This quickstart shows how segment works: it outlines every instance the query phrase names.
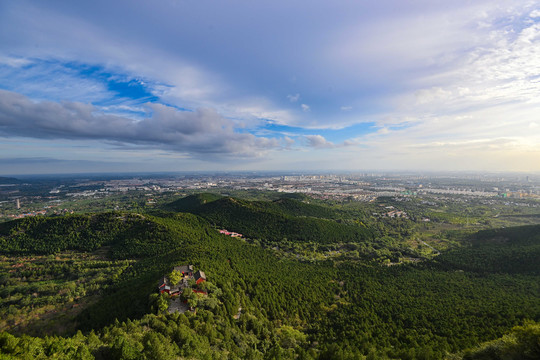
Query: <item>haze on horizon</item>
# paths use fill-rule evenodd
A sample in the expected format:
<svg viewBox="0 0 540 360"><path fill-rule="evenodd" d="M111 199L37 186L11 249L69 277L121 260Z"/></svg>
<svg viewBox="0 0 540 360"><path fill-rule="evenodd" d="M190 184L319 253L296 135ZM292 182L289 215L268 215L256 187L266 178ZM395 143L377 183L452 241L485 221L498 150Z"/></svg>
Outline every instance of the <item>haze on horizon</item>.
<svg viewBox="0 0 540 360"><path fill-rule="evenodd" d="M0 174L152 171L245 170L347 170L508 171L539 172L540 166L540 4L533 1L413 1L384 0L375 2L329 1L140 1L20 1L0 2Z"/></svg>

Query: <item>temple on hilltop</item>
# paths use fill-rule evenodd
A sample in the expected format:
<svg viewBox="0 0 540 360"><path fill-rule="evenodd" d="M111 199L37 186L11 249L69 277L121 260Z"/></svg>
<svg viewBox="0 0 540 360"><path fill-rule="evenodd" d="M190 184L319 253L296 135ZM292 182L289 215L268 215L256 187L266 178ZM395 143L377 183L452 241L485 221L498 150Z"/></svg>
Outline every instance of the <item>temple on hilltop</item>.
<svg viewBox="0 0 540 360"><path fill-rule="evenodd" d="M182 266L177 266L173 268L173 271L177 271L181 273L182 275L193 276L193 265L184 265Z"/></svg>
<svg viewBox="0 0 540 360"><path fill-rule="evenodd" d="M197 285L206 280L206 276L204 272L200 270L194 273L194 269L193 265L183 265L174 267L173 270L181 274L182 276L179 282L173 285L170 280L167 276L164 276L159 285L158 288L159 293L167 293L171 295L179 295L184 288L188 287L188 280L193 279Z"/></svg>
<svg viewBox="0 0 540 360"><path fill-rule="evenodd" d="M200 270L199 270L195 273L194 278L197 284L198 284L202 282L206 281L206 277L205 273Z"/></svg>

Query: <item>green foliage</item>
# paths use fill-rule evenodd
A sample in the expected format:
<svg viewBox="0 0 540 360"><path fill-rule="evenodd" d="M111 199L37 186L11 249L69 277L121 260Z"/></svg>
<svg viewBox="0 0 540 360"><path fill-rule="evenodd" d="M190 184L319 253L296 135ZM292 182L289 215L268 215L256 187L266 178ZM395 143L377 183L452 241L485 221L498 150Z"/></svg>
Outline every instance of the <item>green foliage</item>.
<svg viewBox="0 0 540 360"><path fill-rule="evenodd" d="M164 206L165 209L180 212L192 212L194 211L203 205L220 199L223 197L217 194L209 193L198 193L200 194L190 195L185 197L174 201Z"/></svg>
<svg viewBox="0 0 540 360"><path fill-rule="evenodd" d="M295 358L304 359L386 359L441 359L445 356L498 337L525 319L540 320L540 275L533 270L538 258L522 256L529 250L535 251L538 241L536 229L506 229L503 233L478 234L471 246L441 255L436 261L387 267L359 261L327 260L305 262L275 256L275 253L241 240L219 235L208 221L192 214L163 214L159 217L115 213L101 216L89 215L33 222L6 223L0 232L8 247L4 254L50 252L49 241L62 248L87 246L91 249L105 245L113 258L137 258L126 263L121 274L113 275L97 299L82 310L75 320L80 328L90 332L65 338L55 337L34 338L27 336L15 337L6 333L0 334L0 353L13 356L30 353L59 358L77 357L158 359L162 358L231 359ZM310 239L331 242L311 235L304 225L318 223L322 233L336 226L346 235L349 228L366 229L363 225L344 225L332 220L288 215L284 209L300 209L304 206L296 204L246 202L232 199L221 199L200 206L221 220L233 221L232 215L222 213L231 210L235 216L246 216L246 227L270 235L286 229L289 244ZM210 295L205 297L188 290L182 295L189 305L196 305L197 312L163 314L166 298L156 293L158 280L175 266L187 262L204 271L210 281L199 286ZM472 260L496 253L493 247L507 255L520 248L516 256L507 256L503 272L496 269L492 263ZM382 252L395 241L389 235L369 243ZM9 273L1 278L0 291L15 285ZM356 251L364 245L356 240L346 243ZM516 335L516 341L528 343L533 337ZM109 237L97 230L110 228L115 236ZM32 242L22 241L22 233L31 235ZM17 300L11 299L13 303L3 305L2 310L8 311ZM74 241L61 241L62 231ZM51 279L59 277L60 271L52 269ZM149 314L149 302L159 314ZM278 229L269 229L262 221L267 221ZM499 238L516 239L500 243ZM33 226L41 228L42 238ZM461 266L471 263L470 269ZM298 227L288 228L291 223Z"/></svg>
<svg viewBox="0 0 540 360"><path fill-rule="evenodd" d="M278 196L282 199L289 199L301 201L305 201L310 199L306 194L300 193L283 193Z"/></svg>
<svg viewBox="0 0 540 360"><path fill-rule="evenodd" d="M168 278L171 284L175 285L179 283L183 276L179 271L174 270L166 276L168 277Z"/></svg>
<svg viewBox="0 0 540 360"><path fill-rule="evenodd" d="M0 257L0 273L3 279L0 289L0 331L8 329L21 333L35 334L67 333L73 330L73 326L67 324L69 319L73 319L81 308L92 302L105 290L110 287L113 280L118 278L134 262L130 261L116 261L104 260L97 256L84 253L67 252L51 256L15 257Z"/></svg>
<svg viewBox="0 0 540 360"><path fill-rule="evenodd" d="M340 224L335 221L318 217L335 216L335 214L323 207L301 203L295 200L283 199L272 202L252 202L231 198L223 198L200 206L192 211L192 212L205 218L215 224L241 233L248 237L273 241L280 241L285 238L291 241L324 243L343 242L362 242L373 238L373 233L365 227Z"/></svg>
<svg viewBox="0 0 540 360"><path fill-rule="evenodd" d="M519 274L540 275L540 268L538 264L540 260L540 226L523 226L514 228L498 229L481 231L473 236L469 245L446 253L437 258L437 262L449 269L462 270L478 273L498 273Z"/></svg>
<svg viewBox="0 0 540 360"><path fill-rule="evenodd" d="M168 309L170 301L170 298L168 294L167 293L163 293L159 295L156 302L157 308L158 313L162 313L166 311Z"/></svg>
<svg viewBox="0 0 540 360"><path fill-rule="evenodd" d="M339 216L335 211L327 207L306 203L295 199L287 198L283 198L270 202L254 202L261 210L268 211L289 216L311 217L331 219L335 219Z"/></svg>
<svg viewBox="0 0 540 360"><path fill-rule="evenodd" d="M102 213L100 214L72 215L61 217L31 217L0 224L0 254L55 254L62 251L71 250L90 252L109 245L108 256L115 259L146 258L166 253L178 248L181 242L172 240L175 236L167 226L156 221L153 216L130 213ZM197 227L207 223L194 215L187 214L179 214L174 217L178 222L183 224L182 229L185 233L180 238L190 237L201 230Z"/></svg>
<svg viewBox="0 0 540 360"><path fill-rule="evenodd" d="M110 358L112 359L133 360L140 359L141 353L144 349L144 345L140 342L135 341L132 337L123 335L118 335L112 343L110 353Z"/></svg>
<svg viewBox="0 0 540 360"><path fill-rule="evenodd" d="M147 220L142 216L137 214L117 213L102 213L104 214L72 215L61 217L31 217L0 224L0 253L7 254L53 254L67 250L75 250L88 252L96 250L105 245L113 245L113 257L120 258L148 255L136 246L150 241L149 236L158 234L167 230L154 228L156 224ZM152 239L153 244L159 239ZM127 245L129 249L124 249Z"/></svg>
<svg viewBox="0 0 540 360"><path fill-rule="evenodd" d="M463 360L527 360L540 359L540 323L528 322L524 325L514 327L511 332L496 340L485 343L472 350L466 351Z"/></svg>
<svg viewBox="0 0 540 360"><path fill-rule="evenodd" d="M307 340L307 335L291 326L286 325L277 329L276 333L278 337L279 345L285 349L290 348L294 348L305 343Z"/></svg>

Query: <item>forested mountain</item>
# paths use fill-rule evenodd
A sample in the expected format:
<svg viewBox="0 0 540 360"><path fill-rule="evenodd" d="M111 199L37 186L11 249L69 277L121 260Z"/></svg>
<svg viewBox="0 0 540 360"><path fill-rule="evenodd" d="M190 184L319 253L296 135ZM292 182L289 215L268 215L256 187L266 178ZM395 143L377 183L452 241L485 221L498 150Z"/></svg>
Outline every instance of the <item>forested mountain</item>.
<svg viewBox="0 0 540 360"><path fill-rule="evenodd" d="M6 265L0 285L2 317L29 311L53 299L54 293L45 298L39 294L46 294L42 263L52 270L47 275L48 282L74 284L64 304L81 304L73 317L55 320L74 323L67 337L35 337L12 335L25 333L19 325L7 323L7 332L0 333L0 351L9 358L156 359L192 358L211 359L363 359L442 359L501 336L527 319L540 321L540 275L533 270L539 258L523 256L529 249L533 254L539 244L537 228L517 228L473 235L469 245L442 255L435 261L389 267L360 262L332 261L303 262L278 257L272 252L238 239L219 234L210 222L196 215L166 213L156 216L122 213L107 213L48 218L23 219L0 225L0 252ZM329 228L343 225L331 220L287 215L285 209L304 205L280 201L264 205L224 198L199 205L206 218L238 224L228 212L244 218L247 230L263 227L257 236L274 236L275 231L264 225L264 220L294 235L305 224L323 224ZM156 314L153 304L159 279L174 266L188 263L204 271L209 281L215 285L217 302L200 301L196 313ZM108 260L112 270L99 273L102 279L86 285L76 270L88 277L92 268L105 267ZM493 254L507 260L498 270L495 262L483 262ZM65 260L62 254L79 254L81 261ZM94 256L104 256L98 263Z"/></svg>
<svg viewBox="0 0 540 360"><path fill-rule="evenodd" d="M215 201L222 198L222 196L216 194L210 193L201 193L184 197L165 205L164 207L169 210L180 212L190 212L194 211L203 205L210 202Z"/></svg>
<svg viewBox="0 0 540 360"><path fill-rule="evenodd" d="M540 275L540 225L488 230L481 231L473 236L467 248L462 248L447 252L437 258L437 262L450 269L463 270L476 273L504 273L509 274Z"/></svg>
<svg viewBox="0 0 540 360"><path fill-rule="evenodd" d="M326 207L306 203L297 199L291 198L287 196L283 196L276 200L272 201L252 201L236 199L231 197L225 197L211 193L202 193L191 195L184 197L165 205L165 209L181 212L192 212L204 214L207 208L212 208L214 207L204 205L221 199L220 205L213 204L218 208L223 207L225 210L230 202L236 203L256 211L276 213L274 214L298 217L313 217L331 219L337 218L338 214L333 210Z"/></svg>
<svg viewBox="0 0 540 360"><path fill-rule="evenodd" d="M100 213L102 214L74 215L48 218L44 217L31 217L0 224L0 246L2 254L54 254L66 250L93 251L107 245L110 258L117 259L148 257L171 251L178 244L170 228L157 222L154 217L130 213ZM204 220L190 214L180 214L175 216L177 223L183 223L184 237L193 236L201 222L207 224Z"/></svg>
<svg viewBox="0 0 540 360"><path fill-rule="evenodd" d="M358 226L341 224L333 220L337 215L334 211L317 205L306 204L300 201L289 199L281 199L274 201L250 201L226 197L204 202L200 196L189 196L169 205L168 208L183 209L203 217L213 224L241 233L247 237L279 242L283 240L297 242L333 243L344 242L362 242L374 239L374 232L365 226Z"/></svg>

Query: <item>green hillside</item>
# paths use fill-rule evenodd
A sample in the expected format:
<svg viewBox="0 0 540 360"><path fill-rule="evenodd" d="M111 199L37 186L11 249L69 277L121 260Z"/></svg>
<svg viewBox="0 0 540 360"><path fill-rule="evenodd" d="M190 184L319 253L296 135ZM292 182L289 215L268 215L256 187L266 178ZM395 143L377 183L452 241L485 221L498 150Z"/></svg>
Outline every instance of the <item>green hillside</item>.
<svg viewBox="0 0 540 360"><path fill-rule="evenodd" d="M278 242L283 240L297 242L331 243L348 242L363 242L374 238L373 231L363 226L345 225L326 218L332 218L336 216L332 210L319 206L307 204L296 200L280 199L272 202L243 200L228 197L201 204L198 198L188 197L180 200L180 204L187 204L198 203L199 205L191 208L190 212L201 216L216 225L234 231L239 232L248 237Z"/></svg>
<svg viewBox="0 0 540 360"><path fill-rule="evenodd" d="M293 216L314 217L332 219L338 217L335 211L326 207L306 203L295 198L290 198L285 196L273 201L252 201L229 198L228 199L239 202L245 206L258 211L271 212L282 215ZM180 212L190 212L203 213L204 205L219 200L226 199L223 196L211 193L198 193L200 194L189 195L174 201L164 206L165 209Z"/></svg>
<svg viewBox="0 0 540 360"><path fill-rule="evenodd" d="M88 252L94 251L104 246L109 246L109 254L111 258L118 259L145 257L157 254L170 246L171 233L167 228L158 224L150 217L127 213L101 213L103 214L73 215L58 217L31 217L0 224L0 253L21 255L28 254L54 254L68 250ZM190 217L186 213L185 217Z"/></svg>
<svg viewBox="0 0 540 360"><path fill-rule="evenodd" d="M528 322L522 326L515 326L512 331L506 334L501 338L485 343L473 349L465 351L463 356L457 355L454 359L472 360L503 359L514 360L531 359L540 359L540 323Z"/></svg>
<svg viewBox="0 0 540 360"><path fill-rule="evenodd" d="M450 259L471 257L477 251L489 252L500 234L479 233L471 240L473 245L460 248L459 256L448 253L448 260L387 267L355 262L320 261L309 263L276 257L274 253L241 240L219 235L208 221L191 214L166 214L161 217L133 214L112 213L22 220L3 224L0 230L2 242L1 252L9 270L2 274L0 311L4 317L25 312L48 302L63 310L80 303L73 316L51 318L43 313L39 325L54 320L58 329L63 322L72 324L70 337L46 337L12 336L24 332L19 325L6 323L8 332L0 333L0 352L10 358L166 359L177 358L214 359L363 359L440 359L501 336L526 319L540 321L540 275L529 271L479 271L458 268ZM174 314L155 314L154 302L158 280L174 266L188 263L204 271L215 290L215 301L199 299L196 313ZM280 217L290 220L287 216L257 209L257 205L231 199L220 199L204 205L213 207L227 200L223 208L241 213L262 214L275 224ZM504 229L509 238L517 237L519 241L506 243L507 253L520 246L534 248L539 244L534 229ZM533 268L538 258L508 257L507 269ZM53 304L54 292L60 291L61 301ZM132 259L119 263L105 263L114 259ZM332 221L298 217L299 220ZM94 256L106 256L99 263ZM93 279L85 284L84 278Z"/></svg>
<svg viewBox="0 0 540 360"><path fill-rule="evenodd" d="M257 205L260 206L261 210L271 211L279 214L283 214L288 216L309 217L323 218L330 219L334 219L338 217L335 211L329 208L317 205L309 204L298 200L285 198L281 198L271 202L257 202Z"/></svg>
<svg viewBox="0 0 540 360"><path fill-rule="evenodd" d="M191 212L196 211L199 207L203 205L217 200L222 198L222 196L216 194L210 193L200 193L198 194L190 195L172 202L166 205L165 204L165 209L173 211L182 212Z"/></svg>
<svg viewBox="0 0 540 360"><path fill-rule="evenodd" d="M540 275L540 230L540 226L534 225L509 228L488 230L481 231L474 235L466 247L453 250L438 257L437 262L450 269L461 270L478 273L498 273Z"/></svg>

